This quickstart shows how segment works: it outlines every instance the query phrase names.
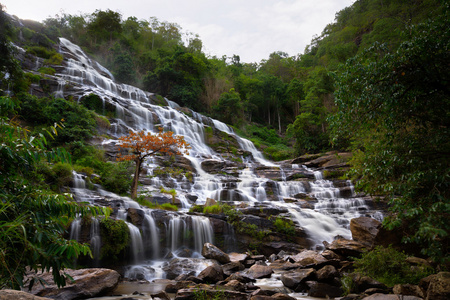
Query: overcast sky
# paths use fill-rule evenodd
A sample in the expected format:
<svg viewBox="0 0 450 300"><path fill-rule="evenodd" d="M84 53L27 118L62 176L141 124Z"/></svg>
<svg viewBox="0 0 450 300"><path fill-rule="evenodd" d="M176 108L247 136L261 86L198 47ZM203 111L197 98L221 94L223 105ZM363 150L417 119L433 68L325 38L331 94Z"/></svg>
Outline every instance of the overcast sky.
<svg viewBox="0 0 450 300"><path fill-rule="evenodd" d="M224 55L231 56L235 54L239 55L242 62L258 62L269 57L269 54L275 51L282 51L287 53L291 56L304 52L305 46L309 44L314 34L319 35L326 25L334 21L335 13L352 4L355 0L156 0L17 0L0 0L9 14L15 15L22 19L30 19L38 21L42 21L48 17L53 17L62 11L69 14L91 13L98 9L105 10L109 9L121 13L123 19L133 16L147 20L151 17L156 17L161 21L176 23L181 26L183 32L192 32L199 35L203 43L203 50L206 54L220 57Z"/></svg>

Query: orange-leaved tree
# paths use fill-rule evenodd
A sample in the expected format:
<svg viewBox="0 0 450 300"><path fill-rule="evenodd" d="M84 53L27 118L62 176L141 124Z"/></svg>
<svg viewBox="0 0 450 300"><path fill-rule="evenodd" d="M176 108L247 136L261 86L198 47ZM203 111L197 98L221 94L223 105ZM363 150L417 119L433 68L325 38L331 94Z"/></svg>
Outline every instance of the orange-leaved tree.
<svg viewBox="0 0 450 300"><path fill-rule="evenodd" d="M142 167L142 163L146 157L159 153L164 154L175 155L188 154L189 144L185 141L183 136L174 136L174 133L170 131L164 132L160 128L160 132L155 134L149 133L143 131L135 132L130 131L128 136L123 136L119 138L119 153L117 157L117 161L135 161L136 167L131 189L131 198L135 199L137 196L137 190L139 177ZM124 149L131 150L125 156L120 152Z"/></svg>

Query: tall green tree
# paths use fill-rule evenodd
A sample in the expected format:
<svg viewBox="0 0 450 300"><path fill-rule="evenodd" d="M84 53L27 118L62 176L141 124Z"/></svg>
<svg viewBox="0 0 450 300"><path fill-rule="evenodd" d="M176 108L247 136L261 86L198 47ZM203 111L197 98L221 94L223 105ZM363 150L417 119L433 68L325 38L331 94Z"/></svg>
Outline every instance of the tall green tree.
<svg viewBox="0 0 450 300"><path fill-rule="evenodd" d="M389 200L391 213L383 222L387 229L405 225L409 228L403 242L419 244L422 248L422 253L432 257L438 261L449 261L450 241L449 237L450 195L450 91L449 87L450 77L450 7L447 0L443 12L428 22L411 27L407 32L408 40L400 45L397 51L391 52L387 48L377 44L347 62L337 74L336 103L340 110L332 119L334 137L347 136L353 143L353 150L357 153L353 168L354 175L359 179L358 186L373 195L383 195Z"/></svg>

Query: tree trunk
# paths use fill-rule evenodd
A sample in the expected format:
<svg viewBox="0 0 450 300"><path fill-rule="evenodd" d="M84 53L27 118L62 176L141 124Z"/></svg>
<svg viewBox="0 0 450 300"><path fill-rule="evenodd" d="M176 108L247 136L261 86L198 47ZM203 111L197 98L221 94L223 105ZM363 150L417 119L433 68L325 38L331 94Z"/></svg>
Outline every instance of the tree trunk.
<svg viewBox="0 0 450 300"><path fill-rule="evenodd" d="M135 173L134 175L131 188L131 197L132 199L136 199L137 197L137 191L138 183L142 160L138 158L135 159L136 165Z"/></svg>
<svg viewBox="0 0 450 300"><path fill-rule="evenodd" d="M278 120L279 134L281 134L281 125L280 114L278 106L277 108Z"/></svg>

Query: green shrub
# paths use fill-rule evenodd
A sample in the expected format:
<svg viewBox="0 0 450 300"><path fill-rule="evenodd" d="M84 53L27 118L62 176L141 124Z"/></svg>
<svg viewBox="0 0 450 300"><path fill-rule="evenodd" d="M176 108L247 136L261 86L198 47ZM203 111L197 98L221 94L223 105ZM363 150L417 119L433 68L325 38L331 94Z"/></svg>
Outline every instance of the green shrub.
<svg viewBox="0 0 450 300"><path fill-rule="evenodd" d="M168 203L164 203L161 205L161 209L172 211L178 211L178 207L175 205Z"/></svg>
<svg viewBox="0 0 450 300"><path fill-rule="evenodd" d="M295 155L294 150L294 149L285 145L280 144L276 144L268 147L263 150L264 154L274 160L277 161L285 160L290 158L294 156Z"/></svg>
<svg viewBox="0 0 450 300"><path fill-rule="evenodd" d="M47 48L40 46L30 46L32 47L27 47L27 53L46 59L50 59L53 55L58 54L55 52L57 51L52 48Z"/></svg>
<svg viewBox="0 0 450 300"><path fill-rule="evenodd" d="M29 84L34 83L39 83L39 82L41 78L41 76L37 74L34 74L29 72L25 72L24 75L25 78Z"/></svg>
<svg viewBox="0 0 450 300"><path fill-rule="evenodd" d="M117 163L109 162L105 163L100 171L101 181L101 185L107 190L119 194L124 194L128 193L131 187L132 176L134 169L134 163L129 161L124 161L122 162L115 162Z"/></svg>
<svg viewBox="0 0 450 300"><path fill-rule="evenodd" d="M59 162L53 165L42 161L36 165L34 170L30 174L34 182L38 184L44 184L50 188L55 191L59 191L62 186L68 186L72 179L73 178L72 167L69 163L63 163Z"/></svg>
<svg viewBox="0 0 450 300"><path fill-rule="evenodd" d="M43 74L52 75L54 75L56 73L55 69L54 69L50 67L40 67L38 71Z"/></svg>
<svg viewBox="0 0 450 300"><path fill-rule="evenodd" d="M282 217L277 217L273 224L277 232L283 233L287 235L294 235L295 233L295 226L292 220L288 219L280 218Z"/></svg>
<svg viewBox="0 0 450 300"><path fill-rule="evenodd" d="M206 214L219 214L223 212L222 205L218 204L216 204L209 206L205 206L203 209L203 213Z"/></svg>
<svg viewBox="0 0 450 300"><path fill-rule="evenodd" d="M64 186L68 186L70 182L73 178L72 166L70 164L66 163L61 163L59 162L54 165L52 169L55 175L55 183L58 188L60 188Z"/></svg>
<svg viewBox="0 0 450 300"><path fill-rule="evenodd" d="M204 206L202 205L194 205L190 207L189 212L205 213L204 212Z"/></svg>
<svg viewBox="0 0 450 300"><path fill-rule="evenodd" d="M122 220L116 220L109 218L104 219L100 220L100 231L102 242L101 255L101 259L114 260L120 259L119 255L124 251L129 244L130 238L129 230L127 224Z"/></svg>
<svg viewBox="0 0 450 300"><path fill-rule="evenodd" d="M52 65L61 65L63 61L63 56L59 53L55 53L49 58L44 61L45 64Z"/></svg>
<svg viewBox="0 0 450 300"><path fill-rule="evenodd" d="M371 251L364 253L361 258L355 260L354 264L355 268L355 272L368 276L391 287L397 284L404 284L408 283L413 284L417 284L422 278L434 273L434 270L426 266L420 266L416 268L412 268L410 264L406 262L407 255L403 252L398 251L390 247L386 248L378 246Z"/></svg>

